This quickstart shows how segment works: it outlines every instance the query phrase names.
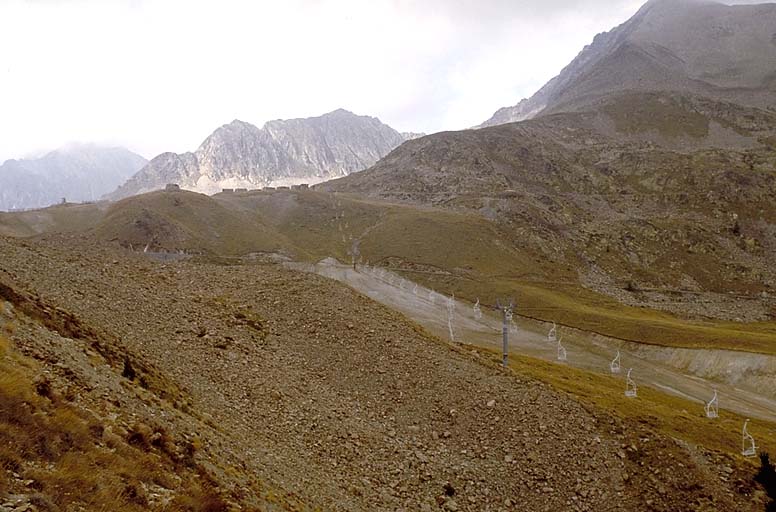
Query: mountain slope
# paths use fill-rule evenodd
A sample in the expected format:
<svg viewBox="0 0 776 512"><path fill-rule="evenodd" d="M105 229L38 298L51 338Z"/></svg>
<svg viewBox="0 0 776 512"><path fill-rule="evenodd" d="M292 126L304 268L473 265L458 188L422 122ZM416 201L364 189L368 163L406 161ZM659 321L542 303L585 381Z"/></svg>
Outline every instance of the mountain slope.
<svg viewBox="0 0 776 512"><path fill-rule="evenodd" d="M695 0L650 0L629 20L609 32L600 34L566 67L535 94L514 106L502 108L480 126L489 126L528 119L544 113L576 110L605 95L628 91L668 91L697 95L770 109L776 100L776 4L743 5L729 6L714 2Z"/></svg>
<svg viewBox="0 0 776 512"><path fill-rule="evenodd" d="M776 290L776 270L771 263L776 253L776 193L776 158L771 145L738 150L706 148L685 152L648 142L617 141L591 128L596 113L551 115L524 122L468 131L437 134L406 143L366 171L316 186L321 190L477 212L513 234L515 246L540 254L543 259L576 274L579 283L627 303L662 308L676 302L674 291L728 293L766 296ZM690 120L684 126L674 118L667 119L668 126L692 131L699 128ZM705 316L709 310L699 305L696 312ZM730 319L746 316L735 313Z"/></svg>
<svg viewBox="0 0 776 512"><path fill-rule="evenodd" d="M776 319L776 296L763 294L773 270L763 258L773 244L741 250L751 241L751 218L741 219L738 229L732 215L718 231L723 244L719 249L704 222L703 230L693 224L692 212L679 219L666 244L656 236L657 230L670 222L670 216L650 225L640 217L625 222L627 211L638 204L626 195L611 207L621 212L614 219L599 208L584 217L580 234L561 222L576 215L577 203L563 210L550 202L553 193L537 201L508 189L487 198L485 208L471 209L482 200L471 194L449 203L455 210L367 200L309 190L257 191L209 196L183 191L149 193L113 203L55 207L44 210L0 215L0 234L19 236L90 233L98 238L137 252L149 250L156 259L186 259L180 252L202 259L261 261L288 260L315 262L330 256L348 262L354 239L358 239L363 260L409 273L407 277L433 289L475 301L477 297L491 303L504 296L519 296L521 308L532 316L627 340L670 346L717 348L775 353L773 324L744 324L728 321L737 318L749 321ZM764 282L749 288L736 281L753 265L765 266ZM734 294L692 288L685 272L721 290L737 286ZM654 269L645 271L633 265L634 252L644 250L647 263L661 256ZM645 276L658 276L665 287L641 291ZM686 265L664 268L668 257L686 261ZM725 264L716 280L708 280L718 262ZM756 215L762 201L751 203L750 215ZM596 226L585 219L598 217L599 232L589 230ZM641 308L669 310L678 317ZM469 143L457 142L463 151L471 150ZM719 200L712 197L708 203L719 209ZM648 240L630 240L644 232ZM694 245L688 248L682 245L689 237ZM602 270L615 271L603 280ZM512 212L518 204L526 211ZM536 228L526 228L528 222L536 223ZM676 279L685 290L672 285Z"/></svg>
<svg viewBox="0 0 776 512"><path fill-rule="evenodd" d="M113 190L147 163L144 158L123 148L108 148L86 145L79 145L53 151L38 159L7 160L0 168L0 210L38 208L60 202L64 198L73 202L93 201Z"/></svg>
<svg viewBox="0 0 776 512"><path fill-rule="evenodd" d="M366 168L414 134L403 135L373 117L359 116L341 109L318 117L299 119L269 121L262 128L237 120L221 127L208 137L194 153L177 154L165 153L159 156L108 197L115 199L162 188L168 183L176 183L186 189L209 194L218 192L223 188L258 188L268 186L318 182L335 177L341 177Z"/></svg>
<svg viewBox="0 0 776 512"><path fill-rule="evenodd" d="M745 466L732 457L674 440L652 428L658 420L621 420L617 414L580 405L573 395L557 392L533 378L501 369L490 359L433 338L403 317L335 282L274 265L179 263L161 265L74 236L45 240L0 240L0 295L6 302L0 316L17 326L9 336L11 355L28 354L39 360L39 370L26 372L30 381L39 377L38 394L70 396L60 408L82 408L100 413L75 441L60 426L80 426L72 414L42 415L32 421L53 424L36 443L7 442L0 453L0 491L49 500L62 510L94 509L96 504L107 510L484 510L513 509L516 497L525 511L564 510L572 501L578 510L638 511L647 499L658 510L759 510L762 499L753 497ZM20 420L55 408L43 397L8 402ZM738 425L727 418L707 427L711 438L738 436ZM70 494L59 475L75 468L90 478ZM22 384L3 377L0 396ZM770 427L758 424L752 428L760 440ZM112 504L93 500L115 490ZM4 344L0 342L0 367L6 368ZM129 467L111 466L118 457ZM104 455L93 464L93 451Z"/></svg>
<svg viewBox="0 0 776 512"><path fill-rule="evenodd" d="M574 282L628 304L671 310L678 294L685 297L685 313L706 316L711 307L692 298L694 293L737 294L759 303L760 313L751 317L744 311L725 316L730 320L774 318L775 308L756 296L769 297L776 287L774 235L776 231L776 109L776 4L733 6L694 0L651 0L629 21L596 39L554 79L532 97L510 111L502 111L482 129L438 134L407 142L366 171L317 186L320 190L476 212L515 234L515 245L541 254L545 260L576 274Z"/></svg>
<svg viewBox="0 0 776 512"><path fill-rule="evenodd" d="M243 255L254 252L293 252L297 248L264 222L260 217L205 195L184 191L169 192L156 191L125 199L111 205L93 227L96 235L101 239L118 241L122 246L154 251L181 252L191 254Z"/></svg>

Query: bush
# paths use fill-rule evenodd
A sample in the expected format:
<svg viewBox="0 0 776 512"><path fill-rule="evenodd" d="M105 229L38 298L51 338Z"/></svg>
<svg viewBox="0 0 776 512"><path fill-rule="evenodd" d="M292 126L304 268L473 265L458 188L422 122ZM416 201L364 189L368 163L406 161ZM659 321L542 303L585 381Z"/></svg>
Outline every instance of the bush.
<svg viewBox="0 0 776 512"><path fill-rule="evenodd" d="M128 432L127 439L128 444L137 448L142 451L147 452L151 450L151 439L152 435L151 430L146 424L138 423Z"/></svg>
<svg viewBox="0 0 776 512"><path fill-rule="evenodd" d="M755 481L761 484L772 501L766 506L766 512L776 512L776 468L773 463L770 462L768 453L764 452L760 453L761 466L755 478Z"/></svg>
<svg viewBox="0 0 776 512"><path fill-rule="evenodd" d="M36 393L40 396L48 399L53 402L57 399L56 398L49 380L44 377L36 382L35 387Z"/></svg>
<svg viewBox="0 0 776 512"><path fill-rule="evenodd" d="M132 382L136 376L136 372L133 367L129 358L125 358L122 372L122 376L126 378Z"/></svg>

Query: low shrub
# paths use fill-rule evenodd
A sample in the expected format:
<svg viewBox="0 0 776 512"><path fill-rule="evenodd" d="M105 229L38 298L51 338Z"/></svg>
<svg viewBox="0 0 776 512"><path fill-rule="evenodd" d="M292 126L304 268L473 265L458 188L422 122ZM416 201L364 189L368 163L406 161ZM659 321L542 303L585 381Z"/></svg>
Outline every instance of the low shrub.
<svg viewBox="0 0 776 512"><path fill-rule="evenodd" d="M766 512L776 512L776 468L770 460L768 453L763 452L760 454L761 466L755 477L755 481L761 484L764 488L771 501L766 507Z"/></svg>

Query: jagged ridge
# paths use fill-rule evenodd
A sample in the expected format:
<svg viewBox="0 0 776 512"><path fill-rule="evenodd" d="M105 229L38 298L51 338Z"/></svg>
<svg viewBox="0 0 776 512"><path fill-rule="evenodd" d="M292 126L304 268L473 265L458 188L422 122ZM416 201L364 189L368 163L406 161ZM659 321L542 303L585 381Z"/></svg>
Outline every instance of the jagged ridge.
<svg viewBox="0 0 776 512"><path fill-rule="evenodd" d="M249 188L319 182L367 168L407 139L415 138L417 134L403 135L373 117L359 116L345 110L339 109L321 116L301 119L269 121L262 129L238 119L219 128L202 143L196 152L183 154L165 153L158 156L109 197L113 200L162 188L168 183L178 183L182 188L204 193L215 193L224 188L244 187Z"/></svg>
<svg viewBox="0 0 776 512"><path fill-rule="evenodd" d="M92 201L113 190L145 165L147 161L142 157L123 148L106 148L88 145L79 145L53 151L37 159L8 160L0 166L0 210L39 208L60 202L64 198L72 202Z"/></svg>
<svg viewBox="0 0 776 512"><path fill-rule="evenodd" d="M696 94L762 108L773 105L776 89L776 4L744 5L729 6L715 2L696 0L653 0L644 5L631 19L608 32L599 34L569 65L531 97L513 106L500 109L479 127L490 126L529 119L547 113L577 110L605 95L625 91L670 91Z"/></svg>

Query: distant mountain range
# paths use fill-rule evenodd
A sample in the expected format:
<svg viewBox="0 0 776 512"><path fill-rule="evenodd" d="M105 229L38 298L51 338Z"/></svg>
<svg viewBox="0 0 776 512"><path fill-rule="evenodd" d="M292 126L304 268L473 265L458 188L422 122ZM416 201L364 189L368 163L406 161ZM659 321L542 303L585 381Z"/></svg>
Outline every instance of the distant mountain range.
<svg viewBox="0 0 776 512"><path fill-rule="evenodd" d="M362 170L372 165L406 140L422 136L414 133L400 133L373 117L359 116L345 110L340 109L318 117L270 121L260 128L242 121L236 120L217 129L192 153L164 153L154 158L134 176L108 197L116 199L164 188L167 183L176 183L182 188L208 194L220 192L222 188L258 188L306 183L313 184Z"/></svg>
<svg viewBox="0 0 776 512"><path fill-rule="evenodd" d="M580 110L613 93L621 92L668 91L685 93L754 107L775 109L776 99L776 4L741 5L731 6L704 0L650 0L628 21L608 32L600 34L566 67L535 94L514 106L502 108L480 126L484 127L529 119L539 115Z"/></svg>
<svg viewBox="0 0 776 512"><path fill-rule="evenodd" d="M110 148L91 145L75 145L49 152L41 158L33 159L8 160L0 166L0 210L24 209L45 207L60 202L64 199L71 202L93 201L112 191L134 174L147 163L146 159L123 148Z"/></svg>

